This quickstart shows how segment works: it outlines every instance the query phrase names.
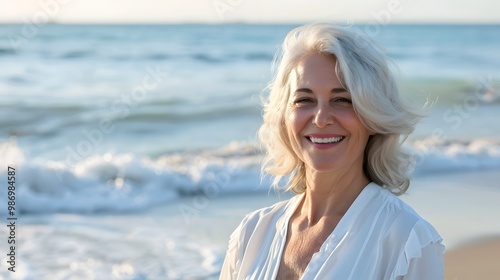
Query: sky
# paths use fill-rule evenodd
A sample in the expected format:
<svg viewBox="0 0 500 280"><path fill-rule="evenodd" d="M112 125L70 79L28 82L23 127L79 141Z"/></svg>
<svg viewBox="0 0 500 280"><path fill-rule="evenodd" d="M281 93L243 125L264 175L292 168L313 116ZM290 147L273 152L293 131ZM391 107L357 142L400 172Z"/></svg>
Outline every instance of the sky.
<svg viewBox="0 0 500 280"><path fill-rule="evenodd" d="M46 22L67 23L227 23L234 22L257 23L300 23L314 21L326 21L348 23L376 23L380 24L407 23L500 23L500 1L496 0L364 0L357 1L335 0L0 0L0 22L33 23L41 24Z"/></svg>

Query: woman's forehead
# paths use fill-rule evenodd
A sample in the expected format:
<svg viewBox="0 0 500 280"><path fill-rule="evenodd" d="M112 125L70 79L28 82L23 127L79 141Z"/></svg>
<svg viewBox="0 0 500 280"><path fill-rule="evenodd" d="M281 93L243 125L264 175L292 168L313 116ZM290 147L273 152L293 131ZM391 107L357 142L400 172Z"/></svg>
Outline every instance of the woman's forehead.
<svg viewBox="0 0 500 280"><path fill-rule="evenodd" d="M322 54L313 54L302 57L290 76L292 85L304 87L311 86L316 86L320 87L324 86L329 87L339 87L341 84L336 73L336 61L335 57Z"/></svg>

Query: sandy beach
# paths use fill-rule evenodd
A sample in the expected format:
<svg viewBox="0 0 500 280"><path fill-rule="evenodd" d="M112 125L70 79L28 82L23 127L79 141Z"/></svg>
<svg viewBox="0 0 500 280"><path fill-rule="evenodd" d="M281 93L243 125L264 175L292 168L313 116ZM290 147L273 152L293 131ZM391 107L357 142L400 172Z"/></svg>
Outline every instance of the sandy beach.
<svg viewBox="0 0 500 280"><path fill-rule="evenodd" d="M445 257L445 279L450 280L477 280L500 279L500 236L486 238L466 245L464 245L446 252Z"/></svg>

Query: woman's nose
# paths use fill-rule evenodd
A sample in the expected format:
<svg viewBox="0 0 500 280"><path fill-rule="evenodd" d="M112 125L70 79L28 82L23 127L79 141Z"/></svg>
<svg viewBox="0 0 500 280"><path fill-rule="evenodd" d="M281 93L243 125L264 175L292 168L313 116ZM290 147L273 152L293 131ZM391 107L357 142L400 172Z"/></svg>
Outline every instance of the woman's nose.
<svg viewBox="0 0 500 280"><path fill-rule="evenodd" d="M320 128L323 128L334 123L334 118L333 114L332 109L330 106L326 105L322 105L318 104L318 107L316 111L313 119L313 123Z"/></svg>

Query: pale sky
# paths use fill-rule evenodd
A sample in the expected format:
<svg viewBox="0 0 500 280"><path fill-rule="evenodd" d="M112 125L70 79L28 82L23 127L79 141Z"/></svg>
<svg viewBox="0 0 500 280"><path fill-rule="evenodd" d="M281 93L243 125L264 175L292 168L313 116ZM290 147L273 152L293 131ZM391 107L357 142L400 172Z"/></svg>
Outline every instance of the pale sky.
<svg viewBox="0 0 500 280"><path fill-rule="evenodd" d="M0 0L0 22L26 22L43 23L47 21L62 23L187 23L191 22L214 23L236 22L275 23L299 23L313 21L351 22L358 23L367 22L383 24L398 23L500 23L500 0L363 0L359 1L337 0Z"/></svg>

